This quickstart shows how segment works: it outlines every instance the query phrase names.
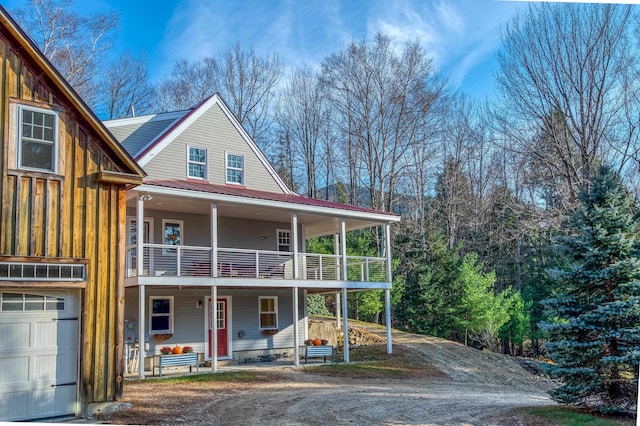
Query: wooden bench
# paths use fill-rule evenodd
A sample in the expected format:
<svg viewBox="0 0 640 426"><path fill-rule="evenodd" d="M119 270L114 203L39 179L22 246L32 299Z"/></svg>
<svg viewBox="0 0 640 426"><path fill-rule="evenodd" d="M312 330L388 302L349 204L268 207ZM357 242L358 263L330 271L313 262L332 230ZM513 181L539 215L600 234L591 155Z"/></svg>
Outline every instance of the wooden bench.
<svg viewBox="0 0 640 426"><path fill-rule="evenodd" d="M305 364L307 364L309 358L314 357L324 357L324 362L326 362L328 356L331 356L331 362L333 362L334 350L333 346L325 345L320 346L306 346L305 359Z"/></svg>
<svg viewBox="0 0 640 426"><path fill-rule="evenodd" d="M155 368L159 368L159 376L162 376L162 367L189 366L189 371L191 372L193 366L196 366L196 371L199 372L199 358L198 353L188 353L186 354L175 354L159 355L158 357L159 361L157 367L154 362L153 374L155 377Z"/></svg>

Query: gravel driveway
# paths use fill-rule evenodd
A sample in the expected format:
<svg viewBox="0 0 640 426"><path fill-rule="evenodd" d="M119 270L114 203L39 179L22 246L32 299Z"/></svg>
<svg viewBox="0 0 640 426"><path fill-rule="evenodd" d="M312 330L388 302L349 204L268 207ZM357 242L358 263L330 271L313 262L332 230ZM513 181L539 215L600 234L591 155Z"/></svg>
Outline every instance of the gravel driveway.
<svg viewBox="0 0 640 426"><path fill-rule="evenodd" d="M509 412L515 407L554 404L545 391L551 386L549 381L531 375L507 357L478 351L446 340L394 331L394 344L397 348L409 350L436 373L414 377L390 378L338 377L291 367L264 367L254 369L259 378L248 382L213 382L189 384L168 384L154 380L125 383L125 398L123 402L133 404L131 408L121 410L105 418L110 423L140 424L237 425L257 424L266 425L338 425L349 424L372 425L391 424L395 425L518 424L517 416ZM384 331L374 328L368 331L380 334Z"/></svg>

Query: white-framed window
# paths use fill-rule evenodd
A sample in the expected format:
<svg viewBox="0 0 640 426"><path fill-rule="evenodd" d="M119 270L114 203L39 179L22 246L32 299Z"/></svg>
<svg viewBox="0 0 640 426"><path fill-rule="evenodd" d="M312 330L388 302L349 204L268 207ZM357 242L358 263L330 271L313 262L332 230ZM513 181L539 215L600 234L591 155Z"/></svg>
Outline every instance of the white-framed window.
<svg viewBox="0 0 640 426"><path fill-rule="evenodd" d="M18 169L23 169L56 173L57 171L58 153L58 113L52 110L23 105L18 105L17 110L18 126L17 163Z"/></svg>
<svg viewBox="0 0 640 426"><path fill-rule="evenodd" d="M275 296L259 296L259 327L261 330L266 329L278 329L278 298Z"/></svg>
<svg viewBox="0 0 640 426"><path fill-rule="evenodd" d="M183 221L181 220L163 219L162 223L163 237L163 244L166 246L177 246L183 244ZM165 247L163 251L164 254L174 255L177 254L177 250L169 247Z"/></svg>
<svg viewBox="0 0 640 426"><path fill-rule="evenodd" d="M277 251L286 252L291 252L291 231L289 230L278 229L276 239L277 237Z"/></svg>
<svg viewBox="0 0 640 426"><path fill-rule="evenodd" d="M137 222L135 217L127 217L127 270L128 276L132 276L137 267ZM153 231L154 227L154 219L145 217L143 223L143 229L142 233L143 237L143 243L154 243L154 237ZM154 261L154 251L147 249L145 252L145 257L148 253L148 259L144 260L143 268L147 273L153 269Z"/></svg>
<svg viewBox="0 0 640 426"><path fill-rule="evenodd" d="M39 311L65 311L65 299L62 297L50 296L37 294L21 293L4 292L0 294L0 312L16 312Z"/></svg>
<svg viewBox="0 0 640 426"><path fill-rule="evenodd" d="M207 151L206 149L189 146L187 146L187 177L192 178L206 180L207 178Z"/></svg>
<svg viewBox="0 0 640 426"><path fill-rule="evenodd" d="M174 300L173 296L151 296L149 299L150 304L149 315L149 332L152 334L165 334L173 333L174 320Z"/></svg>
<svg viewBox="0 0 640 426"><path fill-rule="evenodd" d="M226 153L226 183L230 183L235 184L244 185L244 156L238 154Z"/></svg>

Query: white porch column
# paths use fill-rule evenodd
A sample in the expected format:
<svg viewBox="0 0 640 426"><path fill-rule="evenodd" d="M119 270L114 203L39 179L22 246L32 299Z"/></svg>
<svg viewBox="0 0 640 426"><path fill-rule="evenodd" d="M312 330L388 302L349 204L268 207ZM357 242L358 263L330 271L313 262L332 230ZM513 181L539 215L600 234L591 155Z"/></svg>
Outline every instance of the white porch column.
<svg viewBox="0 0 640 426"><path fill-rule="evenodd" d="M145 342L145 286L140 284L139 289L139 302L138 323L139 363L139 378L144 380L145 376L144 374ZM140 240L138 235L138 240Z"/></svg>
<svg viewBox="0 0 640 426"><path fill-rule="evenodd" d="M341 260L342 281L345 282L342 290L343 322L343 328L344 338L343 342L344 346L344 361L348 363L349 361L349 345L348 322L347 292L347 286L346 282L347 278L347 267L346 244L346 223L344 218L342 218L340 224L341 227L340 232Z"/></svg>
<svg viewBox="0 0 640 426"><path fill-rule="evenodd" d="M300 347L299 340L298 320L299 318L298 305L299 301L298 292L298 287L293 287L293 315L294 351L294 365L299 367L299 358L300 360L299 347Z"/></svg>
<svg viewBox="0 0 640 426"><path fill-rule="evenodd" d="M346 287L342 289L342 303L344 315L343 320L343 325L344 341L343 339L344 347L344 360L347 364L349 361L349 342L348 327L347 304L347 291Z"/></svg>
<svg viewBox="0 0 640 426"><path fill-rule="evenodd" d="M136 276L139 277L142 275L144 262L143 256L144 252L143 246L144 240L144 203L145 195L140 194L137 198L136 211ZM150 233L154 232L150 229Z"/></svg>
<svg viewBox="0 0 640 426"><path fill-rule="evenodd" d="M384 235L385 249L387 281L392 284L392 267L391 244L390 224L384 224ZM392 354L391 316L390 290L388 288L385 292L385 309L387 333L387 354Z"/></svg>
<svg viewBox="0 0 640 426"><path fill-rule="evenodd" d="M387 344L387 353L390 354L392 353L392 346L391 325L391 310L390 305L391 307L390 294L390 289L385 289L385 320L386 324Z"/></svg>
<svg viewBox="0 0 640 426"><path fill-rule="evenodd" d="M391 283L392 281L392 264L391 247L391 243L390 224L385 224L384 227L385 253L386 261L386 265L387 281Z"/></svg>
<svg viewBox="0 0 640 426"><path fill-rule="evenodd" d="M340 292L336 292L335 296L336 300L335 301L336 317L337 325L338 329L341 328L341 301Z"/></svg>
<svg viewBox="0 0 640 426"><path fill-rule="evenodd" d="M211 203L210 209L211 209L210 215L211 239L211 276L215 278L218 276L218 263L217 259L218 255L217 251L218 245L217 222L217 204Z"/></svg>
<svg viewBox="0 0 640 426"><path fill-rule="evenodd" d="M336 296L336 301L335 305L336 313L337 329L341 328L341 313L340 296L340 292L337 292L335 298ZM340 254L339 250L339 234L335 233L337 234L334 234L334 252L335 256Z"/></svg>
<svg viewBox="0 0 640 426"><path fill-rule="evenodd" d="M291 218L291 230L293 253L293 279L299 279L299 267L298 250L299 252L298 245L298 228L297 213L292 213Z"/></svg>
<svg viewBox="0 0 640 426"><path fill-rule="evenodd" d="M211 313L210 317L212 333L212 349L211 347L212 360L211 364L212 372L215 373L218 371L218 360L217 349L218 345L217 324L217 286L213 285L211 288Z"/></svg>

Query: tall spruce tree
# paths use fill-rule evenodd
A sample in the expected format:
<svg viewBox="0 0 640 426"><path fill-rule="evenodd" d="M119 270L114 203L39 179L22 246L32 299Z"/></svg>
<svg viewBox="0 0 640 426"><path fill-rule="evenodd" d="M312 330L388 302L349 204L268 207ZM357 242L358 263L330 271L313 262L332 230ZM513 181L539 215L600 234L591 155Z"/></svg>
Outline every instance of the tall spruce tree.
<svg viewBox="0 0 640 426"><path fill-rule="evenodd" d="M559 240L559 248L571 262L571 268L559 273L555 280L563 292L545 302L552 321L542 324L549 334L547 346L550 358L554 361L550 371L561 378L565 384L551 392L553 397L565 402L584 404L600 412L630 412L635 405L638 356L640 352L640 246L638 221L634 217L637 207L624 187L618 174L602 166L590 181L589 188L582 191L578 210L571 217L569 235Z"/></svg>

